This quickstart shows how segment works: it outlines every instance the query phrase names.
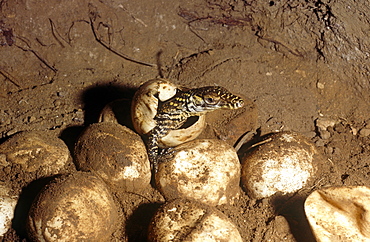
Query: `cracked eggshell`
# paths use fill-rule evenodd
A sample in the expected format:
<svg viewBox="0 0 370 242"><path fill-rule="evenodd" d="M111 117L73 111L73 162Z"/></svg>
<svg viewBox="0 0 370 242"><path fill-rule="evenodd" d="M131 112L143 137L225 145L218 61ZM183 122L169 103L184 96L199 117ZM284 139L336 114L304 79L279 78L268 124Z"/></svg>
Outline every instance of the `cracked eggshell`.
<svg viewBox="0 0 370 242"><path fill-rule="evenodd" d="M316 177L318 166L322 159L315 147L308 139L301 135L291 132L281 132L270 136L269 141L260 145L243 159L242 166L242 185L246 191L252 198L259 199L269 197L277 193L284 195L295 192L305 187Z"/></svg>
<svg viewBox="0 0 370 242"><path fill-rule="evenodd" d="M154 79L147 82L140 86L140 87L135 94L132 102L131 111L132 120L135 130L141 135L149 133L156 125L154 118L157 112L158 103L169 100L171 98L175 95L178 88L176 85L165 79ZM201 115L188 127L170 131L166 136L159 140L159 145L162 147L170 147L178 145L194 139L201 133L205 126L205 115Z"/></svg>
<svg viewBox="0 0 370 242"><path fill-rule="evenodd" d="M211 242L218 241L239 242L243 241L236 226L230 221L226 215L214 208L201 203L185 199L178 199L165 204L155 214L149 226L149 230L148 241L159 242L181 241L186 242Z"/></svg>
<svg viewBox="0 0 370 242"><path fill-rule="evenodd" d="M36 179L66 172L67 167L71 164L70 154L68 148L64 142L47 131L25 131L16 134L0 145L0 168L12 167L12 172L20 173L22 178L27 182L30 182ZM13 168L18 167L17 169Z"/></svg>
<svg viewBox="0 0 370 242"><path fill-rule="evenodd" d="M370 188L363 186L348 186L344 187L333 187L315 191L308 196L305 202L304 207L307 218L314 234L318 242L341 241L364 241L370 241Z"/></svg>
<svg viewBox="0 0 370 242"><path fill-rule="evenodd" d="M98 177L89 173L81 172L76 173L58 178L47 186L38 196L32 204L28 215L27 226L28 237L33 241L110 241L111 235L118 229L119 221L119 209L105 183Z"/></svg>
<svg viewBox="0 0 370 242"><path fill-rule="evenodd" d="M80 170L87 171L91 171L103 179L110 187L116 191L129 191L133 192L144 189L149 186L151 177L150 163L149 162L145 145L139 135L124 126L113 123L96 123L91 125L82 132L75 146L75 161Z"/></svg>
<svg viewBox="0 0 370 242"><path fill-rule="evenodd" d="M224 141L213 139L200 139L185 143L174 148L173 156L168 160L159 163L158 171L155 176L155 180L158 188L168 201L177 198L186 198L193 199L214 206L234 202L232 201L240 195L240 163L235 149Z"/></svg>
<svg viewBox="0 0 370 242"><path fill-rule="evenodd" d="M12 193L11 188L4 182L0 182L0 238L11 228L12 220L14 216L14 211L18 200L18 196L11 195Z"/></svg>

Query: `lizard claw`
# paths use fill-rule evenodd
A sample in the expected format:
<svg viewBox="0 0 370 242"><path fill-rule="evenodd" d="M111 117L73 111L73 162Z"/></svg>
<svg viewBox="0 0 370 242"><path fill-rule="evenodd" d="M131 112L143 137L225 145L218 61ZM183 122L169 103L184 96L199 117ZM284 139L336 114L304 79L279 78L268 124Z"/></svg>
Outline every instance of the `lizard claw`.
<svg viewBox="0 0 370 242"><path fill-rule="evenodd" d="M152 160L151 164L151 168L155 175L158 171L158 161L156 160Z"/></svg>
<svg viewBox="0 0 370 242"><path fill-rule="evenodd" d="M166 149L162 149L156 157L151 157L150 162L151 160L151 168L155 175L158 171L158 164L162 162L166 162L172 159L173 159L175 150L173 149L175 148L164 148Z"/></svg>
<svg viewBox="0 0 370 242"><path fill-rule="evenodd" d="M166 148L162 149L157 158L157 161L160 162L166 162L172 160L174 157L175 149L172 147L168 148Z"/></svg>

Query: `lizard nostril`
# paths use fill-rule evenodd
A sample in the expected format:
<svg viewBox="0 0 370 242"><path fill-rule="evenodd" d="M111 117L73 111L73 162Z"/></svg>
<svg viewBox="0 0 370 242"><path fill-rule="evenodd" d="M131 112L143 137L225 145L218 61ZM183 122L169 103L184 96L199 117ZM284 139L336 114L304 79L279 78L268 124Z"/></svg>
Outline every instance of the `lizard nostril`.
<svg viewBox="0 0 370 242"><path fill-rule="evenodd" d="M241 99L239 100L234 104L235 108L240 108L244 106L244 101Z"/></svg>

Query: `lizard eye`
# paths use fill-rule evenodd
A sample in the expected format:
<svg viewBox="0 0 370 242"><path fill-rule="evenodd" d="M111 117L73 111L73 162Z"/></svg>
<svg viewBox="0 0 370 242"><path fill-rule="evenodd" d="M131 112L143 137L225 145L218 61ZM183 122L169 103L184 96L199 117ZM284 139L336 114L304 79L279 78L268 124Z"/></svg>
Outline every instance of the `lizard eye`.
<svg viewBox="0 0 370 242"><path fill-rule="evenodd" d="M218 98L211 96L205 96L204 99L205 103L208 104L216 104L218 102Z"/></svg>

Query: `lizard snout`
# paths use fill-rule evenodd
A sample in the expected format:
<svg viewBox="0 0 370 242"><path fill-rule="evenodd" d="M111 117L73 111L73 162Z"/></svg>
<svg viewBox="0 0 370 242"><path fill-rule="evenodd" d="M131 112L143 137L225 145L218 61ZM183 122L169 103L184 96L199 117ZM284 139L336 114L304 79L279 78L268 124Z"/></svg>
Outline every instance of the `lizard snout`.
<svg viewBox="0 0 370 242"><path fill-rule="evenodd" d="M232 108L235 109L237 109L243 107L244 105L244 100L242 98L238 97L237 97L233 100L232 104Z"/></svg>

